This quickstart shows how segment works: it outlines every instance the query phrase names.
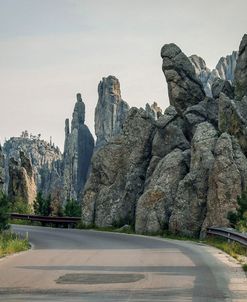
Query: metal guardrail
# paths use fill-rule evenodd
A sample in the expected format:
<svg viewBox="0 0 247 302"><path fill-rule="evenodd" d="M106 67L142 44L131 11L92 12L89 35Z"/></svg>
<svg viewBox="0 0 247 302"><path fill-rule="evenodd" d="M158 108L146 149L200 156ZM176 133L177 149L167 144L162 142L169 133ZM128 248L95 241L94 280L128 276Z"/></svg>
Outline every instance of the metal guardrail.
<svg viewBox="0 0 247 302"><path fill-rule="evenodd" d="M74 224L82 220L81 219L80 217L68 217L50 216L32 215L27 214L11 213L10 214L10 218L13 219L19 219L23 220L36 221L45 223L66 224Z"/></svg>
<svg viewBox="0 0 247 302"><path fill-rule="evenodd" d="M241 233L235 230L236 229L229 228L211 227L209 228L207 228L207 234L210 234L220 236L228 239L228 241L235 241L247 247L247 234L245 233Z"/></svg>

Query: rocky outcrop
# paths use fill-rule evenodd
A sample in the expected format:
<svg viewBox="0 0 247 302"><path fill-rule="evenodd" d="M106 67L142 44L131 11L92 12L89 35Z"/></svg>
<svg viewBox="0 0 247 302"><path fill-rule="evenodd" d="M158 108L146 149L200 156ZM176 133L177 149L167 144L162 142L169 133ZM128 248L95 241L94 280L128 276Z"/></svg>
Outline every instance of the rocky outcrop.
<svg viewBox="0 0 247 302"><path fill-rule="evenodd" d="M169 230L173 233L177 233L189 236L198 236L200 233L202 224L206 214L207 205L208 183L209 174L214 161L214 154L213 156L214 149L218 136L216 129L208 122L199 124L193 137L191 145L191 157L189 173L179 182L178 189L176 193L176 197L173 204L172 214L169 223Z"/></svg>
<svg viewBox="0 0 247 302"><path fill-rule="evenodd" d="M244 97L241 101L237 101L229 99L228 97L221 93L219 100L219 130L222 132L226 132L238 139L239 144L246 155L247 155L247 97Z"/></svg>
<svg viewBox="0 0 247 302"><path fill-rule="evenodd" d="M85 105L81 98L81 94L77 94L77 101L74 108L73 116L71 124L71 132L69 126L69 121L70 120L66 119L65 124L65 139L63 159L63 199L64 204L67 200L73 199L78 200L80 195L82 192L87 179L90 163L94 148L94 139L88 127L84 124L85 118Z"/></svg>
<svg viewBox="0 0 247 302"><path fill-rule="evenodd" d="M189 58L193 65L194 66L196 75L203 85L204 90L206 95L210 97L212 96L211 93L211 87L210 82L209 80L211 75L211 71L206 65L205 61L200 57L196 55L193 55L189 57Z"/></svg>
<svg viewBox="0 0 247 302"><path fill-rule="evenodd" d="M144 109L132 108L129 112L126 122L124 124L122 134L109 142L103 147L97 150L93 156L91 173L85 187L82 205L82 220L87 225L94 224L98 226L121 226L125 224L134 224L135 218L135 209L137 200L143 192L146 172L151 156L151 141L154 129L153 120Z"/></svg>
<svg viewBox="0 0 247 302"><path fill-rule="evenodd" d="M155 169L149 182L145 187L144 193L142 194L137 203L136 212L135 229L137 233L157 233L167 228L171 214L179 182L184 178L188 170L187 163L188 152L184 150L184 152L179 149L175 149L160 160Z"/></svg>
<svg viewBox="0 0 247 302"><path fill-rule="evenodd" d="M8 171L13 171L14 175L16 173L19 175L17 171L21 170L22 179L27 179L25 182L21 181L20 184L25 183L31 183L31 187L33 187L33 180L36 188L31 191L43 192L45 196L52 194L54 190L60 190L61 170L61 160L62 156L60 150L51 143L47 143L38 136L28 135L26 131L21 137L13 137L6 141L3 147L3 149L5 156L5 193L9 192L9 194L14 197L15 193L11 193L12 188L13 188L10 182L12 178ZM26 158L27 163L29 161L32 168L32 177L27 173L23 171L23 158ZM22 196L27 196L27 194L19 194ZM31 179L26 178L26 174ZM24 187L23 191L27 191ZM20 154L24 156L21 158ZM29 170L25 168L26 171Z"/></svg>
<svg viewBox="0 0 247 302"><path fill-rule="evenodd" d="M214 99L218 99L220 97L220 93L222 93L226 95L228 97L232 99L233 97L234 99L234 89L232 85L231 85L229 81L220 79L221 78L215 78L213 82L211 87L212 93L212 95Z"/></svg>
<svg viewBox="0 0 247 302"><path fill-rule="evenodd" d="M149 116L155 120L157 120L162 114L162 110L155 101L151 106L147 103L145 108L146 112L150 115Z"/></svg>
<svg viewBox="0 0 247 302"><path fill-rule="evenodd" d="M181 114L190 106L197 104L204 99L205 95L202 84L201 83L196 76L194 67L189 59L180 49L177 45L173 44L167 44L162 47L161 52L161 56L163 60L162 68L166 78L168 86L168 90L170 102L171 105L174 106L178 113Z"/></svg>
<svg viewBox="0 0 247 302"><path fill-rule="evenodd" d="M230 97L232 97L232 93L233 89L231 85L233 83L236 64L238 56L238 52L233 51L231 55L227 55L226 57L221 57L216 66L212 71L207 67L205 61L200 57L196 55L189 56L189 58L193 65L195 69L196 75L203 85L204 91L208 97L217 97L212 94L212 87L214 82L217 83L217 87L220 83L220 86L224 85L225 89L224 93L225 93ZM217 80L221 79L221 82L215 82L216 78ZM229 90L231 94L226 93ZM219 90L223 90L222 86ZM216 89L216 94L218 89Z"/></svg>
<svg viewBox="0 0 247 302"><path fill-rule="evenodd" d="M237 204L237 197L241 194L242 190L241 179L241 173L239 170L234 158L234 151L231 137L229 134L223 133L217 141L216 146L214 151L215 159L212 168L210 172L208 183L207 206L207 212L205 220L203 224L202 230L209 226L228 226L229 222L227 218L228 211L235 211Z"/></svg>
<svg viewBox="0 0 247 302"><path fill-rule="evenodd" d="M113 76L108 76L107 78L103 78L98 87L98 94L99 96L97 105L95 111L95 133L97 137L96 147L99 147L110 141L113 137L121 133L123 124L126 119L129 109L128 105L121 97L120 84L117 78Z"/></svg>
<svg viewBox="0 0 247 302"><path fill-rule="evenodd" d="M8 195L12 203L19 201L25 202L32 206L33 203L36 197L37 189L35 181L33 168L30 159L24 155L24 152L20 151L20 162L16 161L14 158L10 158L9 163L9 176Z"/></svg>
<svg viewBox="0 0 247 302"><path fill-rule="evenodd" d="M238 56L236 68L235 73L235 78L234 82L236 98L237 100L241 100L244 96L247 96L247 34L245 34L242 39L239 49L239 56Z"/></svg>
<svg viewBox="0 0 247 302"><path fill-rule="evenodd" d="M90 176L86 184L82 202L82 220L87 225L93 224L97 226L123 226L127 224L132 224L137 233L159 233L165 231L191 236L203 235L207 226L228 226L227 213L235 210L237 197L247 188L247 139L247 98L237 90L237 96L232 85L237 55L234 51L232 55L221 59L214 70L210 71L203 60L197 56L188 57L174 44L166 44L161 51L163 62L163 71L167 80L170 101L170 105L165 111L163 115L156 115L150 105L146 105L146 110L131 109L123 127L122 133L112 138L108 142L95 152L92 161L92 168ZM235 88L243 80L242 73L238 74L243 58L243 47L241 45L235 75Z"/></svg>

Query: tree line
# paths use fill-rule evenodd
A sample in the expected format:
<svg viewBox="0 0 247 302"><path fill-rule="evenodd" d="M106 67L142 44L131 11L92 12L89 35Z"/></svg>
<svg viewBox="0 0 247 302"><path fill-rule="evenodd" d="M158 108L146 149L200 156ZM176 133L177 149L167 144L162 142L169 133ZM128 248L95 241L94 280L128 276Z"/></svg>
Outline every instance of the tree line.
<svg viewBox="0 0 247 302"><path fill-rule="evenodd" d="M12 212L22 214L32 214L46 216L60 216L77 217L81 217L81 207L79 203L73 199L69 200L68 199L64 207L57 201L52 199L51 195L46 197L40 192L38 192L32 207L25 201L20 198L17 198L13 201L9 200L6 194L0 191L0 233L8 228L9 217L9 213Z"/></svg>

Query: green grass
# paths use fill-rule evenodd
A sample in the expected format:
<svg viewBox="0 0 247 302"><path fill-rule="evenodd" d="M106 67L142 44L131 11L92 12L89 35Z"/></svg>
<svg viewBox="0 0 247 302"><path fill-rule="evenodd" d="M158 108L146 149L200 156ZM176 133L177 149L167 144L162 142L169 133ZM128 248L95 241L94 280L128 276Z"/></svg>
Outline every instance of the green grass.
<svg viewBox="0 0 247 302"><path fill-rule="evenodd" d="M0 257L4 257L4 256L16 253L22 251L28 250L30 246L28 241L28 237L26 235L26 238L22 238L16 234L9 232L11 231L8 231L0 233Z"/></svg>
<svg viewBox="0 0 247 302"><path fill-rule="evenodd" d="M209 237L204 240L205 243L213 246L222 250L231 256L237 259L240 257L238 256L243 256L247 257L247 248L246 248L242 245L236 242L232 241L229 244L226 239L217 237Z"/></svg>
<svg viewBox="0 0 247 302"><path fill-rule="evenodd" d="M247 272L247 264L243 264L242 267L245 272Z"/></svg>

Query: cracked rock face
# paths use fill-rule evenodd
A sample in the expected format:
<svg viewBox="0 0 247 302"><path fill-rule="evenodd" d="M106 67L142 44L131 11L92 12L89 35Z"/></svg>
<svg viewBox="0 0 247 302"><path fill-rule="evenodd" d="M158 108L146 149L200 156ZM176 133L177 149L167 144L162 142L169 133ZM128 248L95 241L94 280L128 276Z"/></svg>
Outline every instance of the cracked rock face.
<svg viewBox="0 0 247 302"><path fill-rule="evenodd" d="M110 141L113 137L121 133L124 121L125 121L129 110L129 106L126 102L122 100L121 96L120 85L119 81L116 77L112 76L107 77L102 79L98 87L98 94L99 96L97 105L95 111L95 131L97 138L96 144L96 148L102 146L106 143Z"/></svg>
<svg viewBox="0 0 247 302"><path fill-rule="evenodd" d="M227 218L228 211L235 211L237 204L237 196L241 195L241 173L235 160L234 150L233 148L232 139L229 134L223 133L217 141L214 152L215 158L212 168L210 172L208 183L207 206L207 210L206 217L203 224L203 230L209 226L228 226L229 222Z"/></svg>
<svg viewBox="0 0 247 302"><path fill-rule="evenodd" d="M65 141L63 159L63 203L66 203L67 200L73 199L78 200L80 195L83 191L87 178L91 160L94 148L94 139L88 127L84 124L85 118L85 105L82 99L80 94L77 94L77 101L74 108L72 121L71 124L71 132L69 126L69 121L70 120L66 119L65 124Z"/></svg>
<svg viewBox="0 0 247 302"><path fill-rule="evenodd" d="M154 128L153 121L143 109L132 108L129 112L128 116L124 124L122 134L111 141L101 148L96 151L92 159L92 168L90 176L85 187L82 203L82 221L87 225L94 224L101 227L114 225L119 226L126 224L134 224L135 216L135 206L138 199L142 193L144 184L147 167L151 156L151 140Z"/></svg>
<svg viewBox="0 0 247 302"><path fill-rule="evenodd" d="M16 161L14 158L10 158L9 163L9 177L8 196L12 202L18 201L22 201L27 202L31 207L36 197L37 189L35 181L33 168L30 159L24 155L24 153L20 150L20 162Z"/></svg>
<svg viewBox="0 0 247 302"><path fill-rule="evenodd" d="M244 96L247 96L247 34L245 34L242 39L239 49L239 56L238 56L236 68L235 73L235 79L234 83L235 89L236 98L237 100L241 100Z"/></svg>

